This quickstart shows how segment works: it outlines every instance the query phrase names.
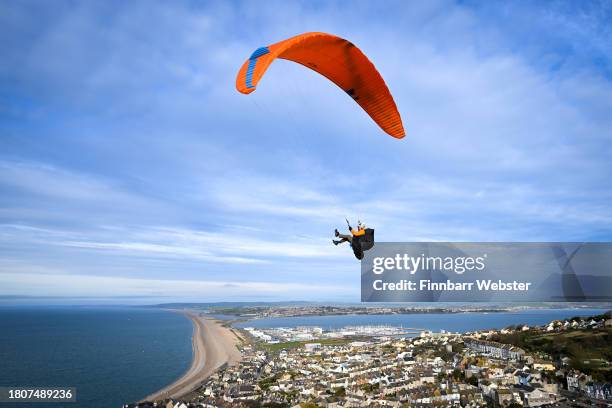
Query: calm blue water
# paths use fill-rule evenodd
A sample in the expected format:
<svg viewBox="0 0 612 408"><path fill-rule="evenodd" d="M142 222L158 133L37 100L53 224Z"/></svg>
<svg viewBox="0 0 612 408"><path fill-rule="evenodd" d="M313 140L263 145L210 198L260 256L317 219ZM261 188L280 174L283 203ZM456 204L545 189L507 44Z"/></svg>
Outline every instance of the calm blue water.
<svg viewBox="0 0 612 408"><path fill-rule="evenodd" d="M50 308L0 308L0 386L71 386L77 388L77 403L65 404L24 404L30 407L44 407L57 408L61 405L77 408L115 408L124 403L136 401L168 384L185 372L191 363L192 354L191 337L193 328L191 322L182 315L160 310L129 308L54 307Z"/></svg>
<svg viewBox="0 0 612 408"><path fill-rule="evenodd" d="M388 315L353 315L274 318L258 319L235 324L239 327L271 328L280 327L317 326L328 329L356 325L389 325L423 329L435 331L445 330L455 332L464 332L477 330L503 328L514 324L540 325L550 322L551 320L567 318L575 316L586 316L604 313L607 309L548 309L544 310L531 310L516 312L479 313L440 313L418 314Z"/></svg>

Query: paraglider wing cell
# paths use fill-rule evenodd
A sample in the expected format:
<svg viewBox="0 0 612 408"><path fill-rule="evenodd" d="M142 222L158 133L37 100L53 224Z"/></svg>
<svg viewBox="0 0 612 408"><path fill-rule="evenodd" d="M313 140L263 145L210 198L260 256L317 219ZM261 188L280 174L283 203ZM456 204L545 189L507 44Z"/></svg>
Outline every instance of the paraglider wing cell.
<svg viewBox="0 0 612 408"><path fill-rule="evenodd" d="M270 64L277 58L289 60L300 64L317 72L330 80L343 90L387 133L396 138L403 138L405 134L401 118L394 101L382 77L375 67L363 53L352 43L344 39L330 34L313 32L299 35L266 47L258 48L242 66L237 76L236 83L237 90L245 95L254 91Z"/></svg>

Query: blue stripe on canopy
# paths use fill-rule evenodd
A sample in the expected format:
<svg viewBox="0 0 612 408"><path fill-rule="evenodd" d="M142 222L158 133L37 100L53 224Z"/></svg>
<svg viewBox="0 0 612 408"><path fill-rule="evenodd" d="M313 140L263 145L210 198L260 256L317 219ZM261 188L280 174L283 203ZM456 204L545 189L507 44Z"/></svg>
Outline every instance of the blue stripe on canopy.
<svg viewBox="0 0 612 408"><path fill-rule="evenodd" d="M257 60L255 59L250 59L246 74L246 87L249 88L253 88L252 81L253 72L256 65Z"/></svg>
<svg viewBox="0 0 612 408"><path fill-rule="evenodd" d="M270 52L268 48L266 47L261 47L254 51L250 57L250 60L253 60L258 58L263 55L267 54Z"/></svg>
<svg viewBox="0 0 612 408"><path fill-rule="evenodd" d="M266 47L260 47L252 53L249 59L249 64L247 70L245 79L247 88L255 88L252 84L252 80L253 74L258 58L263 55L267 54L271 51Z"/></svg>

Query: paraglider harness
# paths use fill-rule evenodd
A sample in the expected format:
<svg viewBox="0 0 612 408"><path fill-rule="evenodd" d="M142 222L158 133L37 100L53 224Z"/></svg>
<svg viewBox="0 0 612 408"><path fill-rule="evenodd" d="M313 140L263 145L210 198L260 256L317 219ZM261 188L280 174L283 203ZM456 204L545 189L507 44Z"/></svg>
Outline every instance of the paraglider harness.
<svg viewBox="0 0 612 408"><path fill-rule="evenodd" d="M353 235L352 240L350 244L353 250L355 257L359 260L363 259L364 255L364 251L370 250L374 245L374 229L369 228L365 228L365 234L358 236ZM347 218L346 220L347 224L350 231L353 230Z"/></svg>

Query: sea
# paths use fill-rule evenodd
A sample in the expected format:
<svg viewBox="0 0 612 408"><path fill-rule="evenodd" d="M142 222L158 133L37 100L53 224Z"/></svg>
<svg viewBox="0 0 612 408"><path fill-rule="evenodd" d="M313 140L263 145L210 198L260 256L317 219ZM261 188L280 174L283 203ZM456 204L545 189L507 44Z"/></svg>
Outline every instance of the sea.
<svg viewBox="0 0 612 408"><path fill-rule="evenodd" d="M168 384L183 374L190 367L192 356L192 343L191 339L193 328L191 321L181 314L156 309L124 307L0 307L0 386L76 387L77 403L0 403L0 406L40 408L120 408L123 404L139 400Z"/></svg>
<svg viewBox="0 0 612 408"><path fill-rule="evenodd" d="M463 333L470 331L489 329L499 329L518 324L525 324L529 326L542 325L554 320L569 318L576 316L585 316L596 315L606 312L608 309L534 309L503 312L434 313L396 314L374 314L370 315L360 314L317 316L284 317L256 319L235 324L236 327L269 328L311 326L316 326L326 329L335 329L347 326L385 325L423 330L456 332Z"/></svg>
<svg viewBox="0 0 612 408"><path fill-rule="evenodd" d="M193 328L191 322L181 314L152 308L117 307L4 307L0 308L0 386L16 386L77 387L77 402L64 404L1 404L8 407L57 408L64 406L70 408L120 408L122 404L137 401L170 383L183 374L191 364L192 354L191 338ZM280 327L319 326L327 329L358 325L392 325L437 331L443 330L461 332L491 328L502 328L514 324L541 325L555 319L601 314L606 309L540 309L511 312L474 313L438 313L395 315L360 315L318 316L258 319L235 324L239 327Z"/></svg>

